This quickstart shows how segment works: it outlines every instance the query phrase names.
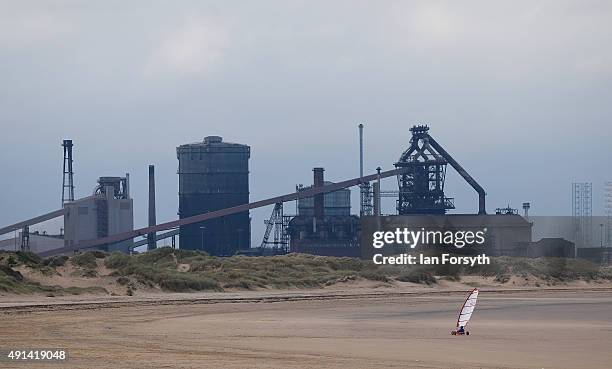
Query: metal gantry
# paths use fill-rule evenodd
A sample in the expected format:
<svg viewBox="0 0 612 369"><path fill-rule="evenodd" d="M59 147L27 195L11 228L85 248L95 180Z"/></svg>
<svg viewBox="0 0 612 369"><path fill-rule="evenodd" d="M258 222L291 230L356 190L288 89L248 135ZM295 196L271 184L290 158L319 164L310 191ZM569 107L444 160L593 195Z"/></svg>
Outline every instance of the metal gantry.
<svg viewBox="0 0 612 369"><path fill-rule="evenodd" d="M415 126L410 129L412 136L409 149L403 153L395 166L399 168L409 168L408 172L398 176L399 191L397 205L397 211L399 215L412 214L445 214L448 209L454 209L452 199L445 197L444 188L447 161L431 147L427 126Z"/></svg>
<svg viewBox="0 0 612 369"><path fill-rule="evenodd" d="M612 244L612 181L608 181L604 183L604 208L606 219L606 230L605 245L609 248Z"/></svg>
<svg viewBox="0 0 612 369"><path fill-rule="evenodd" d="M56 218L61 217L65 215L68 209L60 209L55 211L54 211L23 221L1 228L0 229L0 235L6 234L10 232L21 230L25 227L37 224Z"/></svg>
<svg viewBox="0 0 612 369"><path fill-rule="evenodd" d="M372 215L373 203L373 193L371 184L368 182L362 184L359 186L360 190L360 202L361 200L360 207L361 210L359 215L366 216Z"/></svg>
<svg viewBox="0 0 612 369"><path fill-rule="evenodd" d="M592 183L588 182L572 183L572 212L574 231L574 237L577 247L592 247Z"/></svg>
<svg viewBox="0 0 612 369"><path fill-rule="evenodd" d="M412 137L410 141L410 146L401 156L395 166L408 170L398 176L399 194L397 205L398 214L402 215L411 214L445 214L447 210L454 209L453 199L444 196L444 184L447 164L451 165L466 182L477 192L479 197L478 214L486 214L485 198L486 194L484 190L450 154L444 150L428 132L430 127L423 125L416 125L411 128Z"/></svg>
<svg viewBox="0 0 612 369"><path fill-rule="evenodd" d="M21 237L21 242L20 249L21 251L26 252L30 251L30 237L29 226L25 226L22 230Z"/></svg>
<svg viewBox="0 0 612 369"><path fill-rule="evenodd" d="M358 185L362 183L390 177L394 177L405 172L406 168L398 168L396 169L368 175L322 186L310 188L295 192L262 200L196 215L181 219L158 224L152 227L146 227L124 232L101 238L81 241L77 244L39 253L42 257L101 246L139 237L152 232L157 232L170 229L189 224L193 224L212 219L220 218L258 208L275 204L279 202L287 202L306 197L312 197L318 194L322 194L337 191L346 188ZM3 228L12 231L14 226Z"/></svg>
<svg viewBox="0 0 612 369"><path fill-rule="evenodd" d="M285 216L283 212L283 203L280 202L275 204L271 215L269 219L264 221L266 227L263 239L261 245L262 248L266 247L270 247L282 250L285 252L289 252L289 237L287 229L291 216ZM273 239L269 240L272 233Z"/></svg>

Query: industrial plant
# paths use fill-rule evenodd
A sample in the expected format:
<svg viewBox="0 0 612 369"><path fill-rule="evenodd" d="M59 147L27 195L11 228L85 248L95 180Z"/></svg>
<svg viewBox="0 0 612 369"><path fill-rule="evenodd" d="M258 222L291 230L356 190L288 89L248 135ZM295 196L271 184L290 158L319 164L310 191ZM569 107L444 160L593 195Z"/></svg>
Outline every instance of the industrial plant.
<svg viewBox="0 0 612 369"><path fill-rule="evenodd" d="M94 249L132 253L136 247L147 246L145 251L156 248L159 240L171 238L173 247L204 251L214 256L283 254L288 252L330 256L368 257L368 250L362 246L362 234L373 231L372 227L391 227L396 224L470 230L486 229L489 235L485 251L492 256L505 255L531 257L545 256L582 257L608 263L611 258L608 247L599 247L593 243L589 188L587 184L574 184L573 211L570 237L534 237L534 218L529 216L530 202L522 203L524 215L510 206L498 208L492 213L487 213L485 188L431 135L428 125L416 125L410 128L411 138L390 170L364 175L363 125L359 124L359 177L337 182L326 181L325 168L312 168L312 185L296 185L295 191L284 195L252 202L249 195L251 149L248 144L227 142L221 136L208 136L198 142L179 145L176 149L178 184L178 219L160 224L156 222L155 166L149 164L148 227L134 230L133 201L131 197L129 176L101 176L92 195L78 199L74 199L73 140L63 140L62 208L0 229L0 234L19 232L18 236L0 242L0 249L31 251L44 256ZM477 193L478 201L472 214L454 214L454 198L447 195L445 184L448 165ZM263 224L265 232L261 242L251 240L252 225L249 210L273 206L270 217ZM29 232L30 226L62 216L64 227L58 236ZM351 214L351 186L359 190L359 214ZM395 200L395 214L383 214L382 198ZM397 178L397 189L383 189L380 182L385 178ZM295 214L287 214L285 204L296 201ZM610 228L608 224L606 246L610 243Z"/></svg>
<svg viewBox="0 0 612 369"><path fill-rule="evenodd" d="M289 221L287 229L289 236L290 248L291 252L300 252L319 255L334 256L350 256L359 257L359 238L360 222L359 217L350 214L350 189L342 189L337 191L321 194L314 197L298 198L298 214ZM324 181L324 168L313 168L313 185L308 187L298 187L298 192L303 192L308 189L314 189L323 188L333 183Z"/></svg>

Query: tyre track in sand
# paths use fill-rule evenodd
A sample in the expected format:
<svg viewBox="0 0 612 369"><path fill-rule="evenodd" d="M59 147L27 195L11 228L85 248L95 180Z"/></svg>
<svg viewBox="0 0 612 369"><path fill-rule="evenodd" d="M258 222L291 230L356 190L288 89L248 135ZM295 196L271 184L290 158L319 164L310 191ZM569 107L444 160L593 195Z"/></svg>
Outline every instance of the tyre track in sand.
<svg viewBox="0 0 612 369"><path fill-rule="evenodd" d="M391 298L415 296L427 296L461 294L465 294L466 290L452 290L413 291L391 292L336 293L311 293L278 295L218 297L211 297L201 296L194 298L183 297L177 298L141 299L110 301L76 301L47 303L43 302L23 303L16 302L12 305L11 303L0 307L0 314L15 314L37 312L79 310L95 310L128 307L211 304L232 303L270 303L300 301L343 300L349 300ZM507 289L485 288L481 289L481 294L493 293L500 294L562 292L585 292L612 291L612 287L604 287L574 288L535 288Z"/></svg>

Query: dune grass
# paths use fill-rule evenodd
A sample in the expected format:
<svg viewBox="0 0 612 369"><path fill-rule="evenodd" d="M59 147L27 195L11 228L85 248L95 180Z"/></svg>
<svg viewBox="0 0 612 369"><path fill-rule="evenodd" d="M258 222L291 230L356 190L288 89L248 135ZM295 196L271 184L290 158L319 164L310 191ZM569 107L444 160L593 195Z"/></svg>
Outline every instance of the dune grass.
<svg viewBox="0 0 612 369"><path fill-rule="evenodd" d="M177 291L221 290L229 288L249 289L260 288L299 288L323 286L357 275L361 271L367 268L367 264L359 260L347 258L330 258L305 255L293 255L262 257L235 256L226 258L214 257L202 252L162 248L143 254L130 256L116 252L105 259L106 266L115 270L118 275L135 277L141 283L157 285L166 290ZM178 271L179 264L188 266L185 272Z"/></svg>
<svg viewBox="0 0 612 369"><path fill-rule="evenodd" d="M542 258L534 259L506 257L491 258L492 264L472 267L452 265L378 266L369 261L352 258L327 257L302 254L258 257L236 256L223 258L211 256L204 252L161 248L143 254L129 255L118 252L110 254L97 251L86 252L69 257L59 256L43 259L31 253L0 252L0 291L19 293L45 292L54 293L82 293L78 289L68 290L53 286L42 286L26 280L14 268L24 266L46 274L57 273L57 269L69 262L74 266L79 277L97 277L98 260L103 260L105 266L111 270L119 285L123 285L133 292L139 285L174 292L205 291L222 291L230 289L276 289L315 288L358 279L367 280L388 284L398 282L406 282L435 285L440 277L446 280L460 281L462 276L473 275L492 277L499 283L507 283L511 276L536 277L554 284L577 280L612 280L612 267L602 267L582 259Z"/></svg>
<svg viewBox="0 0 612 369"><path fill-rule="evenodd" d="M106 293L106 289L99 287L73 287L65 288L58 286L43 285L26 279L20 272L14 269L21 266L35 270L45 275L50 275L56 272L54 269L63 264L69 258L65 257L54 257L44 260L30 252L0 252L0 292L19 294L43 293L49 296L72 295L76 295L86 293Z"/></svg>
<svg viewBox="0 0 612 369"><path fill-rule="evenodd" d="M610 280L611 271L584 260L577 259L545 258L533 259L504 257L492 258L492 264L473 267L446 265L422 266L377 266L369 261L350 258L327 257L302 254L292 254L281 256L254 257L238 256L223 258L211 256L203 252L162 248L143 254L130 256L116 252L108 256L104 261L107 267L115 270L116 275L135 277L139 282L152 286L158 286L165 290L182 292L187 291L272 288L277 289L304 288L318 287L355 279L363 279L387 283L398 281L432 285L437 283L436 276L443 276L453 280L460 280L462 275L479 275L487 277L494 277L503 282L506 276L513 275L525 276L530 275L547 280L561 282L579 279L590 280L605 278ZM179 271L178 264L187 265L186 271Z"/></svg>

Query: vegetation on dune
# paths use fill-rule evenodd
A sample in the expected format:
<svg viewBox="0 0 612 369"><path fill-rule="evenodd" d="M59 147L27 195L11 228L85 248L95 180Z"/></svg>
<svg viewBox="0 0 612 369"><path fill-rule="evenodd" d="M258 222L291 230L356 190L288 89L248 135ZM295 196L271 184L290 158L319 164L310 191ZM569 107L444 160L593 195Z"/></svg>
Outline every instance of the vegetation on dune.
<svg viewBox="0 0 612 369"><path fill-rule="evenodd" d="M223 290L229 288L247 289L262 288L293 288L316 287L355 277L371 266L362 261L349 258L333 258L294 254L282 256L258 257L235 256L226 258L213 257L203 252L162 248L142 254L130 256L116 252L110 255L105 261L107 267L115 270L116 274L122 276L132 276L142 283L150 285L157 285L163 289L173 291ZM180 271L179 265L186 266L185 271Z"/></svg>
<svg viewBox="0 0 612 369"><path fill-rule="evenodd" d="M23 266L30 268L39 272L44 275L50 275L56 272L54 267L48 265L49 263L44 260L37 255L31 252L24 252L20 251L14 252L0 252L0 265L4 265L12 268L16 267Z"/></svg>
<svg viewBox="0 0 612 369"><path fill-rule="evenodd" d="M71 265L75 268L74 276L87 277L97 277L99 260L110 270L117 284L125 287L129 296L138 288L147 287L176 292L203 291L221 291L229 289L282 289L319 287L352 280L363 279L388 284L398 282L406 282L433 285L440 279L460 282L462 276L475 275L494 278L498 283L508 283L512 276L537 278L549 284L561 283L574 280L612 280L612 267L603 267L581 259L545 258L534 259L505 257L491 258L491 264L472 267L461 265L376 266L371 261L352 258L327 257L299 254L259 257L236 256L223 258L211 256L204 252L161 248L144 254L128 255L118 252L110 254L98 251L85 252L71 257L59 256L42 259L32 253L16 252L0 252L0 292L27 293L38 292L56 294L95 292L95 289L65 289L55 286L43 286L27 280L14 268L25 267L47 275L57 274L60 267ZM102 288L97 292L106 292Z"/></svg>
<svg viewBox="0 0 612 369"><path fill-rule="evenodd" d="M318 287L355 279L363 279L385 283L396 281L432 285L437 283L436 276L449 280L459 281L463 275L476 275L495 278L500 283L506 283L512 275L523 277L531 276L555 283L581 279L585 280L612 279L610 270L581 259L543 258L536 259L504 257L492 258L492 264L472 267L463 265L377 266L369 261L350 258L327 257L302 254L292 254L281 256L255 257L237 256L222 258L211 256L203 252L163 248L142 254L130 256L116 252L105 258L106 267L113 269L118 276L135 278L138 282L151 286L158 286L165 290L181 292L186 291L271 288L280 289Z"/></svg>
<svg viewBox="0 0 612 369"><path fill-rule="evenodd" d="M106 293L105 288L95 287L88 287L84 288L76 287L63 288L59 286L42 285L38 283L28 280L18 271L14 268L21 267L26 267L39 272L45 275L50 275L56 273L55 268L65 263L68 257L52 257L44 260L30 252L0 252L0 292L14 293L19 294L44 293L49 296L64 295L76 295L84 293Z"/></svg>
<svg viewBox="0 0 612 369"><path fill-rule="evenodd" d="M420 283L424 283L428 285L436 284L438 282L433 275L428 271L417 268L412 268L406 271L405 271L398 275L395 279L399 281L405 282Z"/></svg>
<svg viewBox="0 0 612 369"><path fill-rule="evenodd" d="M97 266L97 261L95 256L90 252L84 252L86 253L81 253L74 256L71 259L72 264L79 267L90 269L95 269Z"/></svg>
<svg viewBox="0 0 612 369"><path fill-rule="evenodd" d="M61 256L53 256L48 258L43 261L43 265L49 266L53 268L54 268L65 265L67 261L70 257L63 255Z"/></svg>
<svg viewBox="0 0 612 369"><path fill-rule="evenodd" d="M523 277L534 277L553 282L564 282L576 280L582 280L589 281L599 279L603 279L612 280L612 267L602 267L587 260L581 259L555 258L551 257L547 258L518 258L503 256L492 259L491 265L477 266L474 268L463 267L460 273L465 274L474 274L488 276L493 276L499 279L513 275Z"/></svg>
<svg viewBox="0 0 612 369"><path fill-rule="evenodd" d="M490 258L491 264L476 265L472 267L468 265L455 265L449 264L441 265L413 266L406 269L411 274L418 275L422 272L432 275L443 277L447 280L459 281L462 276L470 275L488 277L493 277L499 282L507 282L511 276L528 277L534 277L555 283L579 280L589 281L599 279L612 280L612 266L603 267L588 260L550 257L536 258L526 258L501 256ZM426 283L427 276L423 274L422 283Z"/></svg>
<svg viewBox="0 0 612 369"><path fill-rule="evenodd" d="M57 286L42 285L38 283L26 280L21 273L6 265L0 265L0 292L20 294L45 293L50 296L71 294L76 295L84 293L106 293L105 289L97 287L80 288L76 287L64 288Z"/></svg>
<svg viewBox="0 0 612 369"><path fill-rule="evenodd" d="M105 259L108 255L107 253L97 250L89 251L75 255L70 259L72 265L76 267L76 269L73 273L74 276L84 277L89 278L93 278L98 276L97 268L98 266L97 259Z"/></svg>

